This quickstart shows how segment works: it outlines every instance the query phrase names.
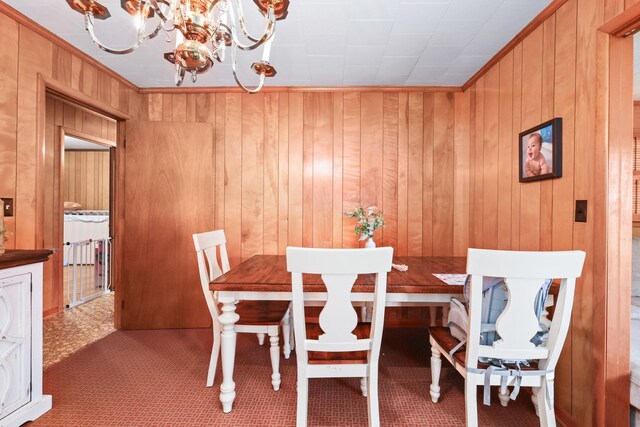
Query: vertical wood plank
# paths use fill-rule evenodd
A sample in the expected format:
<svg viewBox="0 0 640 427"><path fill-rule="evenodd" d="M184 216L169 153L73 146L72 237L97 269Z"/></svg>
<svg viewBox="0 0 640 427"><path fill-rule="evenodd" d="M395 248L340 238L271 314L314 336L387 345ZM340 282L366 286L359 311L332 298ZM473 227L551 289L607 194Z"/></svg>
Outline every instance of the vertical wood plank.
<svg viewBox="0 0 640 427"><path fill-rule="evenodd" d="M231 266L235 266L241 262L242 254L241 250L242 234L242 176L243 172L242 161L243 136L242 127L242 95L234 93L226 93L225 98L226 106L224 144L225 173L224 188L224 227L227 240L227 249Z"/></svg>
<svg viewBox="0 0 640 427"><path fill-rule="evenodd" d="M206 102L210 108L214 108L215 120L214 136L215 138L215 186L214 223L216 229L226 229L225 224L226 212L225 214L226 200L226 193L228 179L225 148L227 144L226 131L227 117L226 108L227 102L226 95L222 93L216 94L209 94L206 101L201 99L201 105Z"/></svg>
<svg viewBox="0 0 640 427"><path fill-rule="evenodd" d="M264 94L242 94L242 101L242 188L241 192L242 244L242 257L243 261L263 251L264 245L264 195L263 190L264 168L264 129L263 125L264 103Z"/></svg>
<svg viewBox="0 0 640 427"><path fill-rule="evenodd" d="M264 221L263 225L264 233L264 243L263 254L278 254L278 194L278 165L279 161L278 152L278 109L279 97L277 93L266 93L264 96L264 179L263 183L264 205Z"/></svg>
<svg viewBox="0 0 640 427"><path fill-rule="evenodd" d="M313 197L314 175L313 169L315 113L314 106L314 99L317 94L313 93L303 93L303 100L304 105L303 110L303 190L302 195L303 199L302 212L302 220L303 224L302 233L302 243L304 247L314 247L313 236L314 222Z"/></svg>
<svg viewBox="0 0 640 427"><path fill-rule="evenodd" d="M408 165L408 222L409 226L408 247L408 256L422 256L422 248L423 230L421 225L423 218L423 155L424 151L423 146L423 94L419 92L409 92L408 141L409 148Z"/></svg>
<svg viewBox="0 0 640 427"><path fill-rule="evenodd" d="M383 101L384 102L383 121L383 134L384 138L383 143L383 156L384 160L383 169L383 199L382 208L384 212L385 224L383 232L383 245L393 247L397 254L398 251L398 119L399 97L398 93L385 93Z"/></svg>
<svg viewBox="0 0 640 427"><path fill-rule="evenodd" d="M409 156L408 133L408 110L409 108L407 92L400 92L399 97L398 120L398 223L398 256L407 256L408 252L408 237L409 233L408 212L408 201L409 197L408 190L408 172Z"/></svg>
<svg viewBox="0 0 640 427"><path fill-rule="evenodd" d="M44 104L39 105L39 101L44 103L44 99L39 99L38 90L38 73L50 77L52 64L52 43L24 26L20 26L19 32L18 73L17 126L16 191L15 208L20 214L16 216L15 231L16 247L22 249L42 248L43 241L35 241L42 225L39 221L38 209L42 207L38 205L39 194L37 168L42 166L44 158L33 154L42 152L38 150L43 142L38 140L37 125L40 118L35 115ZM38 56L32 53L38 51Z"/></svg>
<svg viewBox="0 0 640 427"><path fill-rule="evenodd" d="M453 256L465 256L469 247L470 225L470 153L470 125L471 93L467 91L462 93L456 93L454 100L454 124L453 159L454 165L452 169L454 174L453 193Z"/></svg>
<svg viewBox="0 0 640 427"><path fill-rule="evenodd" d="M333 94L333 226L333 232L332 239L333 247L339 248L343 247L343 224L345 220L343 209L343 141L344 119L344 101L342 93L338 92Z"/></svg>
<svg viewBox="0 0 640 427"><path fill-rule="evenodd" d="M167 122L171 122L173 119L173 101L175 94L166 93L161 95L162 97L162 121Z"/></svg>
<svg viewBox="0 0 640 427"><path fill-rule="evenodd" d="M163 102L162 104L163 94L149 94L144 96L148 98L148 121L162 121L162 108Z"/></svg>
<svg viewBox="0 0 640 427"><path fill-rule="evenodd" d="M522 91L522 126L523 130L533 127L541 122L541 98L542 76L542 63L540 59L543 54L543 28L539 26L528 38L523 41L523 54L522 77L523 82ZM521 213L520 246L521 250L539 250L540 236L540 181L523 183L521 190Z"/></svg>
<svg viewBox="0 0 640 427"><path fill-rule="evenodd" d="M434 225L439 222L440 212L435 213L438 208L435 204L440 195L434 187L435 183L439 180L439 174L444 172L446 167L438 168L437 172L433 166L438 165L435 137L437 132L440 139L446 134L446 130L442 133L435 128L440 124L435 123L436 119L435 114L435 97L440 94L427 93L423 95L423 146L422 167L423 171L422 210L422 255L429 256L440 251L440 244L434 235ZM438 247L433 247L435 242Z"/></svg>
<svg viewBox="0 0 640 427"><path fill-rule="evenodd" d="M555 55L555 41L556 37L555 14L545 21L543 25L543 41L542 88L541 111L541 122L553 118L554 89ZM550 250L552 246L553 200L553 180L545 180L540 183L540 198L541 202L540 207L540 250Z"/></svg>
<svg viewBox="0 0 640 427"><path fill-rule="evenodd" d="M596 33L592 30L602 21L603 5L595 2L580 2L577 6L576 83L575 103L576 107L575 118L576 124L575 129L574 164L579 166L574 168L574 200L578 199L591 200L596 203L594 191L596 185L594 181L595 173L596 127L595 123L596 111L596 91L592 90L585 91L581 89L595 84L596 74ZM577 424L587 425L597 416L596 425L604 425L603 407L598 415L592 398L594 391L594 380L583 375L576 362L578 354L583 356L583 363L593 364L593 349L595 345L593 341L594 283L594 229L592 216L592 223L573 223L573 247L583 249L587 254L581 280L576 288L576 309L572 314L572 352L574 357L572 367L572 402L571 407L572 415Z"/></svg>
<svg viewBox="0 0 640 427"><path fill-rule="evenodd" d="M383 136L383 97L382 93L370 92L363 92L361 95L361 151L360 164L361 162L360 196L361 202L363 207L374 206L380 207L382 204L382 190Z"/></svg>
<svg viewBox="0 0 640 427"><path fill-rule="evenodd" d="M289 93L289 115L288 119L289 131L289 212L288 246L302 246L303 240L303 224L302 220L303 192L303 116L304 102L302 93Z"/></svg>
<svg viewBox="0 0 640 427"><path fill-rule="evenodd" d="M18 117L18 62L15 58L19 55L18 41L19 37L19 26L16 22L0 13L0 37L5 45L0 52L0 76L2 76L2 89L0 93L0 177L0 194L4 197L16 198L17 161L18 143L17 137ZM16 221L14 217L5 217L5 224L9 232L6 248L15 248Z"/></svg>
<svg viewBox="0 0 640 427"><path fill-rule="evenodd" d="M360 126L361 108L360 93L349 92L344 94L344 132L343 151L344 155L343 166L343 208L350 213L355 208L361 205L360 184L361 167L360 163L361 147L361 130ZM350 218L345 218L343 233L343 247L358 247L358 239L354 232L355 220Z"/></svg>
<svg viewBox="0 0 640 427"><path fill-rule="evenodd" d="M314 122L314 139L312 156L313 160L313 191L312 195L313 217L313 225L312 239L314 247L329 248L333 246L332 238L333 210L333 182L332 177L333 167L332 163L333 159L333 93L316 93L313 100Z"/></svg>
<svg viewBox="0 0 640 427"><path fill-rule="evenodd" d="M514 66L513 75L513 130L511 139L516 144L512 151L512 190L511 195L512 199L511 208L511 250L520 250L520 205L522 184L519 183L519 149L517 145L519 142L519 134L523 129L522 124L522 42L514 48L513 59Z"/></svg>
<svg viewBox="0 0 640 427"><path fill-rule="evenodd" d="M483 247L483 220L482 215L477 215L483 211L484 178L483 180L484 150L483 148L484 136L485 79L483 75L476 84L476 97L474 130L475 134L475 145L474 150L475 154L473 163L479 166L474 169L474 214L472 218L474 222L474 231L473 238L475 247Z"/></svg>
<svg viewBox="0 0 640 427"><path fill-rule="evenodd" d="M278 217L278 254L282 255L286 253L286 248L288 244L289 212L289 96L285 92L279 95L278 118Z"/></svg>
<svg viewBox="0 0 640 427"><path fill-rule="evenodd" d="M434 136L433 163L434 167L433 180L433 210L434 214L433 229L433 255L440 256L451 256L453 253L454 221L454 134L455 106L453 93L435 93L434 98Z"/></svg>
<svg viewBox="0 0 640 427"><path fill-rule="evenodd" d="M518 181L518 177L513 175L513 154L514 146L517 150L517 139L513 139L512 123L513 119L513 67L513 52L509 52L499 63L499 110L498 149L497 153L498 159L498 175L497 226L498 233L497 244L497 249L510 249L512 237L511 232L512 220L511 216L512 196L511 190L513 181Z"/></svg>
<svg viewBox="0 0 640 427"><path fill-rule="evenodd" d="M181 94L174 94L172 97L172 120L178 122L187 122L187 95L183 93Z"/></svg>
<svg viewBox="0 0 640 427"><path fill-rule="evenodd" d="M482 244L484 248L496 249L498 244L498 174L499 158L498 142L499 134L498 130L499 126L498 120L500 99L499 95L500 67L493 67L485 76L484 134L483 141L484 158L483 189L483 208L482 212L483 228Z"/></svg>

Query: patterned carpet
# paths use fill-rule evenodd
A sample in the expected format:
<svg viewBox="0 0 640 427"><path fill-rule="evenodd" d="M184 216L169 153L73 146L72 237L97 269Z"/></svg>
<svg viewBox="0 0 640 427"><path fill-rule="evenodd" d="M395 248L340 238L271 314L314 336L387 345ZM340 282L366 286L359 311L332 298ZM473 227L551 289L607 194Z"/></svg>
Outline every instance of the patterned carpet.
<svg viewBox="0 0 640 427"><path fill-rule="evenodd" d="M44 375L44 392L53 396L53 409L33 424L45 426L146 426L150 425L195 426L295 426L296 394L296 378L295 357L281 361L282 386L280 392L274 392L270 383L269 347L257 345L256 337L241 333L238 338L235 377L238 392L233 411L229 414L223 414L218 398L221 378L219 367L214 388L206 388L205 384L212 339L210 329L186 330L116 331L78 351L47 369ZM437 405L430 402L428 390L430 376L426 329L392 329L388 328L384 334L380 373L380 411L382 426L436 425L443 426L464 426L463 379L452 368L443 366L441 400ZM310 381L309 426L358 426L367 424L366 399L361 396L358 379L318 379ZM479 420L481 426L535 426L539 424L528 395L524 392L506 408L500 406L494 388L492 405L488 408L479 403Z"/></svg>
<svg viewBox="0 0 640 427"><path fill-rule="evenodd" d="M48 317L44 319L43 352L45 370L50 366L93 342L103 338L115 331L113 317L114 297L111 293L55 315Z"/></svg>

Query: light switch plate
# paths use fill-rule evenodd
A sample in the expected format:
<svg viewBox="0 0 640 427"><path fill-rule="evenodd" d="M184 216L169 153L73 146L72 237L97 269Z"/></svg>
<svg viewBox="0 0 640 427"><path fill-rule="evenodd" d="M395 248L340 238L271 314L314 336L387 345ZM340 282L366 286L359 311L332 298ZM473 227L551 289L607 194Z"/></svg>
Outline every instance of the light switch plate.
<svg viewBox="0 0 640 427"><path fill-rule="evenodd" d="M576 200L575 215L575 222L587 222L587 200Z"/></svg>
<svg viewBox="0 0 640 427"><path fill-rule="evenodd" d="M1 198L4 203L4 216L7 217L12 217L14 214L14 206L13 199L11 198Z"/></svg>

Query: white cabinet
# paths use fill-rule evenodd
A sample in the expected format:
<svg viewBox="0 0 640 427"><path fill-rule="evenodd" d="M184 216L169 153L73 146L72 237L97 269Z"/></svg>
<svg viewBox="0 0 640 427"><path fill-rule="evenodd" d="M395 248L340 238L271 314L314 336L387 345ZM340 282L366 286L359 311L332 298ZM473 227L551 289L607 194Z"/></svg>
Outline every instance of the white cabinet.
<svg viewBox="0 0 640 427"><path fill-rule="evenodd" d="M18 426L28 421L34 420L51 408L52 402L51 396L43 396L42 388L42 261L46 260L49 251L10 251L0 256L0 427Z"/></svg>

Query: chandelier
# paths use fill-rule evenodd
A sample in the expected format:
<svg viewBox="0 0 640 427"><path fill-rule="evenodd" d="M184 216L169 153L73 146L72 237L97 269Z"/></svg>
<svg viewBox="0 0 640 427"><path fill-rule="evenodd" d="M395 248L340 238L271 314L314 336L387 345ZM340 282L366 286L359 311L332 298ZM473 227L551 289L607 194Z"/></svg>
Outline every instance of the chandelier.
<svg viewBox="0 0 640 427"><path fill-rule="evenodd" d="M137 30L134 42L128 48L116 49L107 46L98 39L94 26L96 19L105 20L111 16L107 8L95 0L66 0L71 8L85 15L85 27L94 42L100 49L113 54L127 54L137 49L144 40L153 38L162 32L165 36L167 42L172 42L171 34L175 29L175 49L164 54L164 58L175 66L175 82L177 86L181 85L187 72L195 84L198 75L207 71L214 65L214 61L223 62L225 58L225 51L229 48L231 55L231 65L235 81L245 92L256 93L262 88L265 78L275 76L276 70L269 62L271 46L274 36L276 21L286 18L289 0L253 0L265 19L265 30L259 35L252 34L247 30L241 0L121 0L121 7L135 18ZM262 60L252 63L251 68L259 77L257 86L251 88L242 83L237 74L237 50L251 51L263 46ZM155 20L151 30L147 31L147 24L151 19ZM241 30L240 35L236 28L236 22Z"/></svg>

